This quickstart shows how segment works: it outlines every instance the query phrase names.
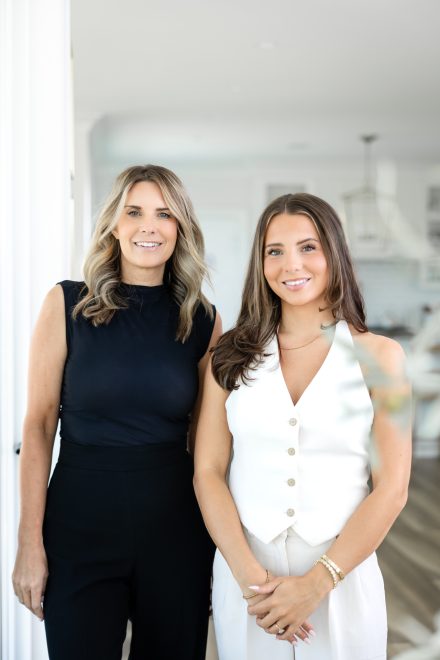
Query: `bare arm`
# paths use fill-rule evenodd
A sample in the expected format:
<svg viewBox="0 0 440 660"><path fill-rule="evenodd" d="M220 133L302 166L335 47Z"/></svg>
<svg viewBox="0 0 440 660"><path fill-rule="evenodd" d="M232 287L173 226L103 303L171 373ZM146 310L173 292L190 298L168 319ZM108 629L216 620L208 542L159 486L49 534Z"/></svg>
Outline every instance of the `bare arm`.
<svg viewBox="0 0 440 660"><path fill-rule="evenodd" d="M194 487L206 526L213 540L226 560L235 578L244 592L250 595L248 585L265 583L266 571L255 558L244 535L236 507L226 481L226 475L230 460L231 450L231 436L227 422L225 403L229 394L218 385L212 373L211 364L206 371L203 400L200 413L196 439Z"/></svg>
<svg viewBox="0 0 440 660"><path fill-rule="evenodd" d="M59 415L59 407L62 376L67 353L65 330L64 297L61 286L56 286L48 294L43 304L34 332L30 348L27 409L23 430L23 440L20 458L20 517L17 558L12 578L15 592L21 602L40 618L43 618L41 600L47 578L47 563L43 545L42 530L48 481L54 441Z"/></svg>
<svg viewBox="0 0 440 660"><path fill-rule="evenodd" d="M404 365L404 354L399 344L391 340L386 340L380 344L377 361L388 382L372 388L371 393L375 411L372 433L373 462L372 469L373 490L353 514L336 540L328 551L328 555L347 573L369 556L382 542L398 515L406 504L411 465L411 409L410 386L405 374Z"/></svg>
<svg viewBox="0 0 440 660"><path fill-rule="evenodd" d="M386 383L372 389L372 397L375 408L373 428L373 443L376 459L373 469L373 490L352 515L338 537L326 553L346 574L363 561L379 546L406 502L411 460L411 432L410 387L405 375L403 352L399 344L381 337L374 347L374 356L386 377ZM330 591L333 585L331 577L326 568L319 563L303 577L281 578L259 589L262 593L274 591L273 596L265 601L263 610L259 605L249 608L250 613L262 617L258 622L266 629L278 621L284 627L291 627L279 638L288 639L298 622L311 614L325 595Z"/></svg>
<svg viewBox="0 0 440 660"><path fill-rule="evenodd" d="M194 455L195 439L197 427L201 406L205 376L206 371L209 363L210 353L210 349L215 346L222 333L222 323L220 315L217 311L210 341L206 352L199 362L198 367L199 388L197 398L191 416L191 422L188 435L188 446L190 454Z"/></svg>

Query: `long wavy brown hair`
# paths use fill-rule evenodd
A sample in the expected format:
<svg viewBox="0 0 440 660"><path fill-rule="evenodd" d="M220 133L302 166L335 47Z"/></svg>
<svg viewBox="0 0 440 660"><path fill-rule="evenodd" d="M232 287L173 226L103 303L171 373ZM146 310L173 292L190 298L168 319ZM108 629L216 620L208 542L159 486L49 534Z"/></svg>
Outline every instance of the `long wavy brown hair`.
<svg viewBox="0 0 440 660"><path fill-rule="evenodd" d="M242 302L236 326L223 335L213 350L212 365L214 377L223 388L230 391L251 380L251 373L261 363L268 343L275 333L281 319L281 301L269 286L264 275L264 244L268 225L275 216L281 214L305 214L313 221L319 236L327 262L329 273L329 278L325 295L327 306L336 321L343 319L350 323L360 332L367 332L363 299L357 282L342 225L334 209L321 198L305 193L283 195L274 200L262 213L257 226L242 296Z"/></svg>
<svg viewBox="0 0 440 660"><path fill-rule="evenodd" d="M169 286L173 297L180 307L179 321L176 339L184 342L190 334L195 311L198 305L202 304L209 316L213 317L212 306L201 291L203 280L209 278L207 268L204 261L204 240L191 201L180 179L169 169L156 165L130 166L118 176L98 218L88 254L84 266L85 294L75 307L72 314L75 319L80 313L95 325L108 324L118 309L126 308L128 303L117 291L121 280L121 264L119 243L112 233L116 226L123 209L128 192L136 183L146 181L157 184L167 205L178 224L178 232L176 245L172 255L166 265L164 279Z"/></svg>

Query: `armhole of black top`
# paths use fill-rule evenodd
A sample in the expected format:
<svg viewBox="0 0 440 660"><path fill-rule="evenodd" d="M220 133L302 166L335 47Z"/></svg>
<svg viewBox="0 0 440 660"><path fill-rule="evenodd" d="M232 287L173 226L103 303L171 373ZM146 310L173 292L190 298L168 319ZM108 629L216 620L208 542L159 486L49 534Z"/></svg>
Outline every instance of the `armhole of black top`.
<svg viewBox="0 0 440 660"><path fill-rule="evenodd" d="M72 335L72 331L71 324L72 323L71 312L73 307L72 302L72 285L68 280L64 280L56 283L61 286L63 293L64 300L65 320L65 325L66 341L68 355L70 352Z"/></svg>
<svg viewBox="0 0 440 660"><path fill-rule="evenodd" d="M213 317L211 321L211 328L209 336L208 344L208 346L211 340L215 324L217 315L217 311L215 305L212 305L213 315Z"/></svg>
<svg viewBox="0 0 440 660"><path fill-rule="evenodd" d="M211 340L215 324L217 312L215 305L211 305L213 312L213 317L211 318L202 306L203 313L202 322L203 322L201 336L201 340L199 344L199 350L198 361L200 361L205 355Z"/></svg>

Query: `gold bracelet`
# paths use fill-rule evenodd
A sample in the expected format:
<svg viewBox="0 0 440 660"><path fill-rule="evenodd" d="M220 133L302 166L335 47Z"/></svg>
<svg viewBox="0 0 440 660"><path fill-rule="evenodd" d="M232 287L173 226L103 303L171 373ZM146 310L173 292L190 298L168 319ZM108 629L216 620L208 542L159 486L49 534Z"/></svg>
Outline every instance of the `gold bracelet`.
<svg viewBox="0 0 440 660"><path fill-rule="evenodd" d="M242 594L243 599L248 600L258 595L259 595L257 591L256 593L246 596L247 595ZM270 580L269 572L268 569L265 569L266 573L266 577L265 584L269 582Z"/></svg>
<svg viewBox="0 0 440 660"><path fill-rule="evenodd" d="M333 588L334 590L337 586L339 579L336 573L332 567L327 563L325 559L324 560L322 556L317 560L316 560L314 565L318 564L316 563L321 563L327 570L330 574L332 578L333 584Z"/></svg>
<svg viewBox="0 0 440 660"><path fill-rule="evenodd" d="M340 582L341 581L345 578L345 576L343 572L337 564L325 554L323 554L322 557L334 570L337 574L339 578Z"/></svg>

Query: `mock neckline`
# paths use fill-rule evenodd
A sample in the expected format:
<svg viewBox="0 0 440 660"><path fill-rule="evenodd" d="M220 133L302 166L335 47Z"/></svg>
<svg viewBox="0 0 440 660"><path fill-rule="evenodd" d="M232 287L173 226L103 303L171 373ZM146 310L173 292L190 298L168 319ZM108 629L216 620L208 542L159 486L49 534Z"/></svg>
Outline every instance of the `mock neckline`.
<svg viewBox="0 0 440 660"><path fill-rule="evenodd" d="M143 300L158 300L163 294L166 290L166 285L164 284L149 286L150 285L131 284L123 282L120 282L119 287L120 290L123 295L134 296Z"/></svg>

